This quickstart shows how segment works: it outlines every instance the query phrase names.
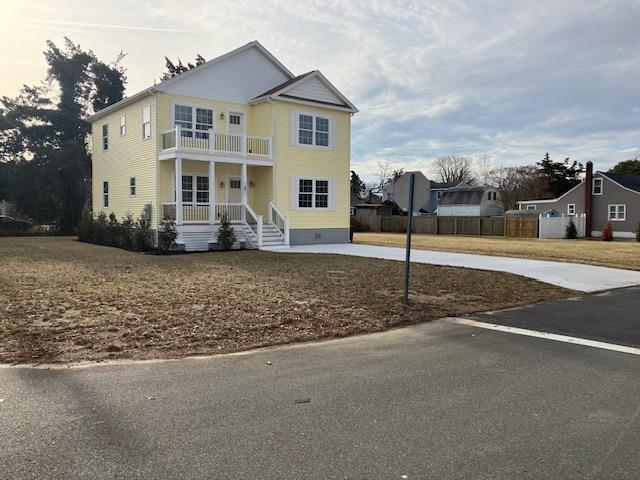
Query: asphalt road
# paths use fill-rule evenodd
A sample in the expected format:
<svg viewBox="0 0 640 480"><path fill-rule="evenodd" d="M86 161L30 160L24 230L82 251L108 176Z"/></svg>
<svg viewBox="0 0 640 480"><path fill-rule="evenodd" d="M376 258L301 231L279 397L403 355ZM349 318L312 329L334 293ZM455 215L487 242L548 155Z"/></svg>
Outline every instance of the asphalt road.
<svg viewBox="0 0 640 480"><path fill-rule="evenodd" d="M284 479L640 479L640 356L440 322L374 335L204 359L56 369L0 368L0 479L139 479ZM565 303L562 311L601 311L610 329L638 323L638 290L627 290ZM533 321L539 320L531 311L557 312L549 305L524 309ZM629 311L618 307L628 301Z"/></svg>

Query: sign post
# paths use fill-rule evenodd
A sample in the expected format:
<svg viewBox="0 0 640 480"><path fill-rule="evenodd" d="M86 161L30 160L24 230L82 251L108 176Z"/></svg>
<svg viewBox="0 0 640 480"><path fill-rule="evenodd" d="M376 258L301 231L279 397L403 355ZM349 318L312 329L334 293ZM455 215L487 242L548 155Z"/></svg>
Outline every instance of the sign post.
<svg viewBox="0 0 640 480"><path fill-rule="evenodd" d="M415 181L415 173L411 173L409 189L409 203L407 227L406 250L406 254L404 278L404 299L405 303L408 303L409 289L410 260L413 219L414 205Z"/></svg>
<svg viewBox="0 0 640 480"><path fill-rule="evenodd" d="M394 186L394 200L399 207L407 211L408 218L407 225L406 256L404 278L404 302L408 303L409 285L410 261L411 240L413 225L413 212L423 207L428 199L429 183L425 176L420 172L406 172L395 181Z"/></svg>

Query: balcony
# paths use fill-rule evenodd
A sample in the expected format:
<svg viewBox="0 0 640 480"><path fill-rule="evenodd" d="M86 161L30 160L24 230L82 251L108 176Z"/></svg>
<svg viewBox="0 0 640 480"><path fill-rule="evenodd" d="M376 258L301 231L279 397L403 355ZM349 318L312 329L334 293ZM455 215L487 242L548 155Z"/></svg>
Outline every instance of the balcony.
<svg viewBox="0 0 640 480"><path fill-rule="evenodd" d="M272 160L272 137L263 137L243 134L239 135L215 132L211 129L207 131L195 132L176 126L173 130L163 133L161 137L162 143L162 152L187 152L240 157L268 160Z"/></svg>

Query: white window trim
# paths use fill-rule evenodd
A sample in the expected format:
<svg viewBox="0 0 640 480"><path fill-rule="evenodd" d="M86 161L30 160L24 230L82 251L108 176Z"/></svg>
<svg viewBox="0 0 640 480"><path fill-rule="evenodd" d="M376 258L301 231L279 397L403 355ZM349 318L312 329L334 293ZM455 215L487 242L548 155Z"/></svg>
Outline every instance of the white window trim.
<svg viewBox="0 0 640 480"><path fill-rule="evenodd" d="M303 211L331 211L335 210L335 187L333 178L327 177L318 177L310 175L309 176L301 175L302 176L291 177L292 181L291 190L291 205L294 210ZM314 206L310 207L299 207L300 180L313 180L313 185L311 194L312 196L312 202ZM328 181L327 207L315 207L315 195L316 181Z"/></svg>
<svg viewBox="0 0 640 480"><path fill-rule="evenodd" d="M101 126L101 141L102 151L108 151L109 147L109 124L104 122ZM105 125L107 128L107 132L105 136L104 129ZM105 145L105 139L106 141L106 148Z"/></svg>
<svg viewBox="0 0 640 480"><path fill-rule="evenodd" d="M144 141L151 139L152 135L151 120L151 106L150 104L142 107L142 132L141 130L143 142ZM144 121L144 113L147 108L149 112L149 121L147 122ZM149 135L145 137L145 128L144 128L147 123L148 123L149 127Z"/></svg>
<svg viewBox="0 0 640 480"><path fill-rule="evenodd" d="M135 176L131 176L133 177L129 177L129 197L136 197L137 193L137 180ZM132 194L131 191L132 187L135 188L135 193ZM131 181L133 180L133 186L131 182Z"/></svg>
<svg viewBox="0 0 640 480"><path fill-rule="evenodd" d="M241 120L242 134L247 134L247 115L245 110L239 109L227 109L226 112L225 117L226 133L229 134L230 124L230 114L237 114L241 115ZM214 112L214 124L215 122L215 110Z"/></svg>
<svg viewBox="0 0 640 480"><path fill-rule="evenodd" d="M335 148L334 137L335 133L333 128L334 120L332 116L302 111L295 111L295 145L303 148L324 149L331 149ZM312 116L312 144L304 144L299 142L299 132L300 128L299 121L300 115ZM315 145L316 122L317 117L323 118L328 120L328 145Z"/></svg>
<svg viewBox="0 0 640 480"><path fill-rule="evenodd" d="M598 195L598 196L603 194L604 186L604 182L602 178L593 178L592 185L592 195ZM600 193L596 193L595 191L595 187L597 182L599 182L600 188Z"/></svg>
<svg viewBox="0 0 640 480"><path fill-rule="evenodd" d="M177 105L184 106L192 108L192 115L191 128L187 129L183 127L180 129L195 132L208 133L204 130L195 130L197 115L196 108L211 110L212 112L212 128L215 133L216 129L216 110L215 106L197 104L193 104L185 102L176 101L172 101L171 106L171 129L175 129L175 106Z"/></svg>
<svg viewBox="0 0 640 480"><path fill-rule="evenodd" d="M537 208L537 206L535 205L526 205L526 211L530 211L538 209Z"/></svg>
<svg viewBox="0 0 640 480"><path fill-rule="evenodd" d="M607 209L607 216L608 220L613 221L626 221L626 204L608 204ZM616 218L611 218L611 207L615 207L616 214ZM620 218L618 217L619 213L619 207L622 207L623 216Z"/></svg>
<svg viewBox="0 0 640 480"><path fill-rule="evenodd" d="M576 215L576 205L574 204L567 204L567 215L573 216ZM570 210L572 210L571 207L573 207L573 211Z"/></svg>
<svg viewBox="0 0 640 480"><path fill-rule="evenodd" d="M126 134L126 114L122 114L120 117L120 127L119 132L120 130L120 136L125 136Z"/></svg>

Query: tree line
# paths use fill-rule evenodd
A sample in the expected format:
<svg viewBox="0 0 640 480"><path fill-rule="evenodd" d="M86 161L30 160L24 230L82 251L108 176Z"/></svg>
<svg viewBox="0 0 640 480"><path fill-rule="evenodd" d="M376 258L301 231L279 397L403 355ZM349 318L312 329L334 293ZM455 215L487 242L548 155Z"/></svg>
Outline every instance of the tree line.
<svg viewBox="0 0 640 480"><path fill-rule="evenodd" d="M83 120L86 116L122 100L127 80L122 62L126 55L122 52L109 62L99 59L96 54L65 38L63 47L47 40L44 55L47 65L47 75L39 85L24 85L15 98L4 96L0 99L0 199L15 205L18 216L29 218L38 224L54 224L60 233L71 233L77 230L83 211L91 209L91 190L90 125ZM159 80L165 80L204 63L204 58L198 54L194 63L184 65L179 58L175 63L165 56L165 71Z"/></svg>

